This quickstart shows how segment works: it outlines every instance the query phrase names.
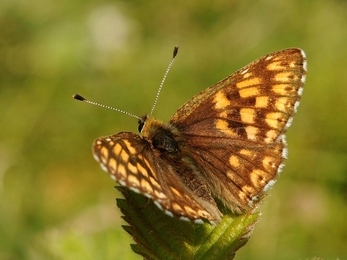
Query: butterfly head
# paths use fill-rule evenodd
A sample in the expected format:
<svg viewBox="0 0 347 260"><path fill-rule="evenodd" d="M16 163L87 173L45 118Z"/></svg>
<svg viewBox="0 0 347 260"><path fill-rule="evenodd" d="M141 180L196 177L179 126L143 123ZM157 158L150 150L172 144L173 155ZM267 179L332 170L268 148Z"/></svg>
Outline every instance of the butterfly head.
<svg viewBox="0 0 347 260"><path fill-rule="evenodd" d="M138 118L138 130L141 135L149 138L157 131L162 128L168 128L167 125L160 121L156 119L151 115L148 115L148 114Z"/></svg>
<svg viewBox="0 0 347 260"><path fill-rule="evenodd" d="M174 127L169 124L166 124L160 121L155 119L152 115L146 115L141 117L138 121L139 125L138 124L138 129L142 136L152 145L153 149L159 150L162 153L175 154L179 151L178 144L176 139L177 131Z"/></svg>

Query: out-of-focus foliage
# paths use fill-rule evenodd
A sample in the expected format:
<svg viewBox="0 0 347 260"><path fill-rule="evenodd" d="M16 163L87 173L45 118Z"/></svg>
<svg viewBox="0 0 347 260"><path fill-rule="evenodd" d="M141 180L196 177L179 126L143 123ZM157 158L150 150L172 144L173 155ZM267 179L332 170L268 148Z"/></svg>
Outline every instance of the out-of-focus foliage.
<svg viewBox="0 0 347 260"><path fill-rule="evenodd" d="M289 47L300 47L306 51L309 69L305 89L299 111L288 133L289 159L280 179L261 208L263 214L249 243L237 253L236 259L306 259L319 256L325 259L347 258L347 50L347 1L331 1L177 1L15 1L5 0L0 3L0 259L120 259L141 259L130 250L131 239L121 228L122 221L115 205L116 192L109 177L103 173L91 155L91 143L96 137L122 131L137 131L137 122L133 118L74 101L71 97L73 93L141 115L150 111L157 89L176 44L180 45L180 52L165 84L154 114L159 119L168 120L177 108L197 93L262 55Z"/></svg>

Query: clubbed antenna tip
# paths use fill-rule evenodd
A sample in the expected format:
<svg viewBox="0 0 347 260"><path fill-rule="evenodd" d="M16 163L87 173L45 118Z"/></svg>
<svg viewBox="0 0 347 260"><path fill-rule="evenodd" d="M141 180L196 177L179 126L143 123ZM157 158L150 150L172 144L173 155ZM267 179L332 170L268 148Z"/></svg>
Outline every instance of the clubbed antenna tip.
<svg viewBox="0 0 347 260"><path fill-rule="evenodd" d="M179 48L179 47L177 44L174 48L173 53L173 58L175 58L178 52Z"/></svg>
<svg viewBox="0 0 347 260"><path fill-rule="evenodd" d="M87 100L85 98L78 94L73 94L73 96L72 97L77 100L83 101Z"/></svg>

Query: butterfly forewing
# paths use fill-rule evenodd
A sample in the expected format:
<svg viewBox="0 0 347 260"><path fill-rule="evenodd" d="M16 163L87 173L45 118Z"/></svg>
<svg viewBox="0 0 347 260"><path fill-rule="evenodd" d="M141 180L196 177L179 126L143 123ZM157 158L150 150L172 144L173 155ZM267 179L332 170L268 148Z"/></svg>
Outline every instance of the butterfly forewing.
<svg viewBox="0 0 347 260"><path fill-rule="evenodd" d="M179 128L182 136L189 145L192 157L197 161L201 171L210 182L210 189L230 208L236 211L241 211L251 206L262 195L262 191L267 189L274 183L278 170L283 167L282 163L286 156L286 146L284 134L290 124L298 106L306 74L306 60L303 51L299 49L288 49L264 56L202 92L182 106L173 116L170 122Z"/></svg>
<svg viewBox="0 0 347 260"><path fill-rule="evenodd" d="M168 124L164 124L148 116L141 125L141 136L130 133L122 133L97 139L94 144L94 156L100 163L102 168L121 184L154 200L157 205L169 214L185 219L196 220L206 219L212 222L219 222L221 214L214 199L218 198L228 208L234 212L243 212L255 206L267 190L273 185L287 155L285 132L292 122L292 118L297 109L306 76L306 60L304 52L299 49L292 48L269 54L255 61L221 81L203 91L185 104L174 114Z"/></svg>

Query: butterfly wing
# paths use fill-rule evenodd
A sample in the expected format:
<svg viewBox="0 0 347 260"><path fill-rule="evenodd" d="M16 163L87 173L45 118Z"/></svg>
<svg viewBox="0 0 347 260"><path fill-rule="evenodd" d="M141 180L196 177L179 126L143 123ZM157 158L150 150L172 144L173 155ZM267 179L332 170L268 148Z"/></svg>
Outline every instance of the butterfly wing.
<svg viewBox="0 0 347 260"><path fill-rule="evenodd" d="M275 181L278 172L283 166L283 162L287 153L284 133L291 123L298 106L306 75L306 59L303 50L293 48L284 50L267 55L257 60L202 92L186 103L172 116L170 123L179 129L181 137L187 144L193 158L208 181L210 190L232 210L239 212L251 207Z"/></svg>
<svg viewBox="0 0 347 260"><path fill-rule="evenodd" d="M155 204L162 209L168 214L183 218L187 218L191 220L197 220L204 218L212 222L218 222L220 219L220 212L215 204L205 201L194 194L187 186L183 185L176 168L162 159L158 150L155 150L147 140L135 134L127 132L123 132L113 135L97 139L94 144L94 156L104 170L112 175L110 176L122 185L138 193L140 193L154 200Z"/></svg>

